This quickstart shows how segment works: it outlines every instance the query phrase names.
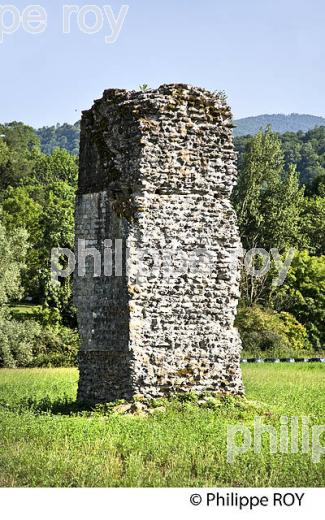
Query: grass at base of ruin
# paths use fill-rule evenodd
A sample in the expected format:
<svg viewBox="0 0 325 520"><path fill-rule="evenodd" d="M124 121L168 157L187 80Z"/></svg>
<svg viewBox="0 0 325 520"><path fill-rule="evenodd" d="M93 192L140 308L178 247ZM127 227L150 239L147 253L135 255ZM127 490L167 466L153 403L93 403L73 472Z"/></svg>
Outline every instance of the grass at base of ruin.
<svg viewBox="0 0 325 520"><path fill-rule="evenodd" d="M299 416L299 433L301 434L301 416L309 416L310 434L313 426L325 424L325 365L311 363L307 365L288 364L242 366L246 390L246 399L226 398L209 403L200 404L175 400L145 416L124 415L99 411L79 413L74 410L78 373L76 369L30 369L0 370L0 486L76 486L99 487L214 486L276 486L325 486L325 454L318 463L312 461L312 452L301 453L300 444L298 453L270 453L266 435L260 453L254 453L253 448L236 457L233 463L227 462L227 425L246 425L253 434L254 416L261 415L263 423L273 426L279 436L281 416ZM325 446L325 432L320 439Z"/></svg>

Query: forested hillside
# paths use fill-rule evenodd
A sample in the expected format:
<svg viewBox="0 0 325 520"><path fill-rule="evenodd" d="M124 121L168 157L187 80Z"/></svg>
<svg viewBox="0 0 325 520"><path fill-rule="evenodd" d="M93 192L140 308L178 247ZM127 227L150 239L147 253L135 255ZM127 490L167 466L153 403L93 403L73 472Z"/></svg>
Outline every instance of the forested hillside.
<svg viewBox="0 0 325 520"><path fill-rule="evenodd" d="M288 132L278 135L284 155L285 169L287 171L291 163L295 165L298 173L300 183L306 186L306 193L314 194L318 192L320 183L324 186L325 172L325 126L323 126L309 131L305 133L301 131L296 133L292 132ZM239 154L238 160L239 170L243 165L245 147L251 142L251 136L235 137L235 145Z"/></svg>
<svg viewBox="0 0 325 520"><path fill-rule="evenodd" d="M302 133L289 133L279 136L269 129L254 136L237 138L239 178L233 197L244 247L248 250L253 247L278 250L283 262L291 247L295 249L295 254L283 286L275 288L272 283L276 261L272 264L270 273L258 279L242 271L242 295L237 320L246 353L309 355L324 348L325 294L325 127ZM0 266L0 366L37 366L70 364L74 362L77 349L76 319L71 296L71 277L54 283L50 275L50 252L53 247L73 248L74 226L74 203L77 184L78 165L76 154L79 131L78 124L37 131L21 123L14 122L0 126L0 244L2 259Z"/></svg>
<svg viewBox="0 0 325 520"><path fill-rule="evenodd" d="M254 135L261 129L265 130L270 125L273 131L278 133L293 132L297 132L301 131L305 132L313 129L317 127L325 125L325 118L317 116L305 114L297 114L293 113L288 115L282 114L275 114L271 115L267 114L242 118L234 121L235 125L234 134L235 136Z"/></svg>
<svg viewBox="0 0 325 520"><path fill-rule="evenodd" d="M299 131L297 132L286 132L279 135L282 144L285 157L286 169L288 169L289 164L294 163L299 174L300 182L306 186L308 192L313 192L316 188L317 184L324 174L325 170L325 125L306 132ZM61 148L67 150L73 155L78 155L79 151L80 123L78 122L73 125L66 124L40 128L35 132L39 139L41 149L44 154L51 154L55 148ZM242 165L243 152L251 137L248 134L243 136L235 138L236 149L239 151L239 165ZM323 119L318 117L317 122ZM35 139L34 132L32 138Z"/></svg>
<svg viewBox="0 0 325 520"><path fill-rule="evenodd" d="M80 123L79 121L72 125L65 123L61 125L57 124L57 126L43 127L35 131L40 139L41 149L43 153L49 154L57 147L65 149L74 155L79 155L79 149L80 127Z"/></svg>
<svg viewBox="0 0 325 520"><path fill-rule="evenodd" d="M319 175L320 168L324 168L324 148L325 118L293 114L289 116L280 115L270 116L260 116L234 121L237 126L234 130L237 148L241 153L250 137L249 134L256 134L261 127L265 128L270 124L273 131L280 133L280 138L284 148L286 164L294 162L297 166L302 182L308 184ZM73 125L67 124L45 127L36 130L42 152L49 155L57 147L67 150L73 155L79 155L80 121Z"/></svg>

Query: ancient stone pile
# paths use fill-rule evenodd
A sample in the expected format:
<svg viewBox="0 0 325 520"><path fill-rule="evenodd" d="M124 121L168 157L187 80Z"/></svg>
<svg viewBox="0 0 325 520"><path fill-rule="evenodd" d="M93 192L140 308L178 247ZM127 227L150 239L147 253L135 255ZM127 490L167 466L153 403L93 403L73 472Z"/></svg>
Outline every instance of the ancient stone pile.
<svg viewBox="0 0 325 520"><path fill-rule="evenodd" d="M235 214L229 199L236 179L235 154L232 139L232 119L230 110L222 95L182 84L171 84L144 92L111 89L104 92L103 98L95 102L92 109L82 114L79 187L76 209L76 248L79 271L75 275L75 301L81 338L79 362L80 375L78 399L93 403L131 397L136 394L159 396L174 392L193 391L198 392L217 391L243 393L240 365L240 341L234 322L239 292L239 261L240 243ZM85 260L80 259L81 244L86 244L88 256Z"/></svg>

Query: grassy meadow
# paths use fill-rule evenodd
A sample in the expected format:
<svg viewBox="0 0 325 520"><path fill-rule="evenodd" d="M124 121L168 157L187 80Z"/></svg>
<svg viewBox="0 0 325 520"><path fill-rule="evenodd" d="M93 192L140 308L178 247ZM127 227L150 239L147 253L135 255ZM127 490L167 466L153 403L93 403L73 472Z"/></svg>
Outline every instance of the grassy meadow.
<svg viewBox="0 0 325 520"><path fill-rule="evenodd" d="M192 395L186 400L178 398L153 402L150 413L126 414L122 404L116 407L102 406L90 411L79 411L75 403L78 374L77 369L0 369L0 486L58 486L67 487L78 486L97 487L216 486L325 486L325 456L317 463L312 462L311 453L281 454L270 454L267 438L263 439L262 452L256 453L251 449L236 458L232 464L227 462L227 425L232 424L244 424L252 428L254 416L262 416L263 423L273 425L279 432L281 416L310 416L310 425L325 423L325 365L310 364L243 365L246 399L226 397L196 402Z"/></svg>

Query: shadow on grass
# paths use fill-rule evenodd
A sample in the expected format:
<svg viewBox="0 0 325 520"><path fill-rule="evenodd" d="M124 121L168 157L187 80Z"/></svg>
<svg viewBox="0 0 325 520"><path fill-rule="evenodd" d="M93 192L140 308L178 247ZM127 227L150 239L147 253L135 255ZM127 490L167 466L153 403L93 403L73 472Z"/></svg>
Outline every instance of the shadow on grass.
<svg viewBox="0 0 325 520"><path fill-rule="evenodd" d="M9 403L4 401L0 401L0 409L18 414L28 413L29 412L36 415L62 415L66 416L87 415L94 413L97 407L92 406L88 404L74 400L67 396L62 397L54 400L47 396L41 399L37 399L30 397L27 398L15 403Z"/></svg>
<svg viewBox="0 0 325 520"><path fill-rule="evenodd" d="M113 413L139 415L146 415L156 412L169 410L174 412L187 413L190 408L205 409L220 415L226 416L230 415L234 418L254 417L255 414L272 416L268 406L263 403L246 399L242 396L235 396L221 393L210 395L198 395L191 393L176 393L169 396L148 401L134 398L130 401L121 400L93 405L77 401L67 394L55 399L49 395L42 398L30 397L11 403L0 401L0 410L22 415L26 414L51 416L56 415L75 417L108 416Z"/></svg>

